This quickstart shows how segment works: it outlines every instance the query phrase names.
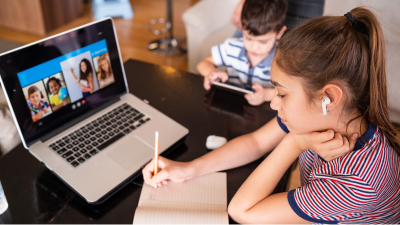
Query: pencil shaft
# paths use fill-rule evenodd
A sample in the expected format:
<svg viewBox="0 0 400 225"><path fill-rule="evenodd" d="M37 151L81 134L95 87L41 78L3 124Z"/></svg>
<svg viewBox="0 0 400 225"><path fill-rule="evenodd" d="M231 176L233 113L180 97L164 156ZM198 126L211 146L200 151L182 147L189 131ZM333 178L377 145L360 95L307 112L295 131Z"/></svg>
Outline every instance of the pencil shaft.
<svg viewBox="0 0 400 225"><path fill-rule="evenodd" d="M160 138L156 137L155 142L155 154L154 159L155 163L154 174L155 176L158 172L158 162L159 146L159 139Z"/></svg>

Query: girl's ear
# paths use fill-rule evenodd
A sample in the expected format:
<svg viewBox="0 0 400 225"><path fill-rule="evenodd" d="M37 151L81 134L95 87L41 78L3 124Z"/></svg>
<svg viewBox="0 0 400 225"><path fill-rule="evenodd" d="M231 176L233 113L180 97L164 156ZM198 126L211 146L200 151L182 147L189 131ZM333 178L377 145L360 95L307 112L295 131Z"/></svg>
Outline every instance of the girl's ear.
<svg viewBox="0 0 400 225"><path fill-rule="evenodd" d="M287 29L286 25L285 27L284 25L276 36L276 40L280 40L280 39L283 35Z"/></svg>
<svg viewBox="0 0 400 225"><path fill-rule="evenodd" d="M330 112L331 111L337 107L338 107L343 97L343 93L342 88L335 84L328 84L323 88L323 92L330 100L330 104L326 105Z"/></svg>

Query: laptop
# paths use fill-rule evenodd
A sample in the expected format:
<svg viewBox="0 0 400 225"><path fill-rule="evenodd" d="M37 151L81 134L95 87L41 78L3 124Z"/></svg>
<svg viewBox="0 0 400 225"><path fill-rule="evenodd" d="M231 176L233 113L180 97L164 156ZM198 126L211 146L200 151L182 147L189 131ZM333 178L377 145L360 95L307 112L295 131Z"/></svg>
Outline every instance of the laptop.
<svg viewBox="0 0 400 225"><path fill-rule="evenodd" d="M111 18L105 18L13 50L0 54L0 74L2 86L24 147L44 165L90 204L98 204L104 201L119 189L141 174L141 168L154 157L155 131L160 133L159 152L163 152L185 138L188 133L186 128L128 92L129 91L114 25ZM142 76L146 74L133 74L128 76Z"/></svg>

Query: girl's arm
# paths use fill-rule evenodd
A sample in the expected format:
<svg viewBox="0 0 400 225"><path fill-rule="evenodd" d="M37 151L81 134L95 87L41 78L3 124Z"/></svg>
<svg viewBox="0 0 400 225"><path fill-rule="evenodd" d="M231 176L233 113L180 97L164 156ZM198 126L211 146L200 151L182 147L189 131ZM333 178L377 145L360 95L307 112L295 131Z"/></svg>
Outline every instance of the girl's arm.
<svg viewBox="0 0 400 225"><path fill-rule="evenodd" d="M196 159L191 162L196 171L195 176L201 176L212 172L225 170L234 168L245 165L258 159L262 156L271 151L279 144L286 134L280 127L276 119L273 119L262 127L254 132L236 138L219 148L201 157Z"/></svg>
<svg viewBox="0 0 400 225"><path fill-rule="evenodd" d="M280 127L276 119L273 119L258 130L252 133L238 137L230 141L221 147L210 152L190 162L176 162L160 157L159 162L161 170L158 174L153 177L154 163L152 160L143 170L143 176L146 183L153 186L157 183L161 186L163 181L169 179L175 181L180 181L189 179L206 174L238 167L249 163L258 159L262 156L271 151L283 138L286 134Z"/></svg>
<svg viewBox="0 0 400 225"><path fill-rule="evenodd" d="M311 223L298 216L291 208L288 202L287 196L287 192L271 195L276 186L283 175L290 166L301 153L302 151L297 145L293 135L289 133L268 157L261 163L240 188L231 201L228 208L228 212L232 219L239 223Z"/></svg>

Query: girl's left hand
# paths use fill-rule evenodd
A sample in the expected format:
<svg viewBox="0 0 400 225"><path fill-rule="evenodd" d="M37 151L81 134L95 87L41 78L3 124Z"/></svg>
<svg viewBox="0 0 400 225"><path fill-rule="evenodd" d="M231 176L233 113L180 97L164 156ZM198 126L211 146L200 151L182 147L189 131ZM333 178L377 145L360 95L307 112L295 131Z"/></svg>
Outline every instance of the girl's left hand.
<svg viewBox="0 0 400 225"><path fill-rule="evenodd" d="M255 90L255 93L251 94L247 94L244 96L250 105L256 106L261 105L264 101L265 99L264 94L265 96L264 89L260 84L255 84L251 87Z"/></svg>
<svg viewBox="0 0 400 225"><path fill-rule="evenodd" d="M310 149L317 153L321 157L326 161L330 161L340 157L354 150L355 144L357 142L358 134L353 134L349 140L345 137L340 134L335 132L331 130L328 130L324 132L314 132L302 135L293 135L298 145L301 150L306 150Z"/></svg>

